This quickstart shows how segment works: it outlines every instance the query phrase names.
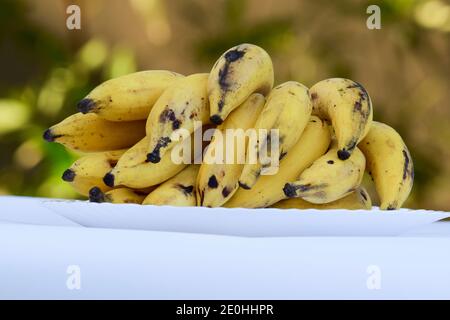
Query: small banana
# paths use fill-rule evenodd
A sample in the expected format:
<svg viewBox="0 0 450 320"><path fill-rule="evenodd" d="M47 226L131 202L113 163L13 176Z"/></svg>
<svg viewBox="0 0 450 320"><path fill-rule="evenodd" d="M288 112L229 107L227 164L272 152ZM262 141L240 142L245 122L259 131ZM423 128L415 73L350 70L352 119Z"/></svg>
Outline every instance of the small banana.
<svg viewBox="0 0 450 320"><path fill-rule="evenodd" d="M76 160L71 167L64 171L62 178L64 181L69 182L74 189L80 194L88 197L90 189L96 186L103 192L110 190L111 188L107 186L103 183L103 176L113 168L119 159L124 153L127 150L118 150L116 151L111 151L87 154Z"/></svg>
<svg viewBox="0 0 450 320"><path fill-rule="evenodd" d="M301 198L292 198L281 201L270 207L276 208L283 209L290 209L294 208L299 209L318 209L322 210L333 209L364 210L370 210L372 206L371 200L368 193L363 187L359 187L353 192L346 196L342 198L329 203L321 204L316 204L310 203L306 201Z"/></svg>
<svg viewBox="0 0 450 320"><path fill-rule="evenodd" d="M274 80L274 74L272 62L268 53L263 49L255 45L249 44L241 44L226 51L217 61L211 70L208 82L208 91L210 106L210 118L211 122L217 125L221 124L226 118L231 111L243 103L252 93L256 92L265 95L269 93L273 86Z"/></svg>
<svg viewBox="0 0 450 320"><path fill-rule="evenodd" d="M169 87L161 96L155 104L151 111L147 121L146 130L149 141L147 161L154 163L158 163L164 155L166 151L173 147L176 143L173 139L172 135L180 129L184 129L191 133L195 131L194 125L196 121L206 124L209 122L209 105L207 95L207 86L208 74L203 73L201 74L194 74L178 80Z"/></svg>
<svg viewBox="0 0 450 320"><path fill-rule="evenodd" d="M414 174L413 162L409 152L402 138L394 129L387 125L379 122L374 121L366 137L360 142L358 146L364 154L367 160L367 170L373 178L378 195L380 199L380 209L394 210L400 208L407 198L413 186Z"/></svg>
<svg viewBox="0 0 450 320"><path fill-rule="evenodd" d="M83 99L77 105L78 111L82 113L95 113L100 117L106 120L119 121L146 120L154 104L164 90L176 80L184 76L174 72L163 70L149 70L126 75L106 81L95 88Z"/></svg>
<svg viewBox="0 0 450 320"><path fill-rule="evenodd" d="M233 207L256 208L266 207L286 198L283 192L283 187L286 182L295 181L297 177L317 159L325 153L329 146L331 140L328 126L316 116L312 116L303 133L296 144L292 147L290 151L280 162L280 166L278 172L274 175L261 176L253 187L249 190L239 188L228 202L223 205L226 207Z"/></svg>
<svg viewBox="0 0 450 320"><path fill-rule="evenodd" d="M136 121L114 122L105 120L94 114L84 114L78 113L68 117L64 120L46 130L43 135L44 139L49 142L56 142L62 144L68 148L84 152L97 152L122 149L130 147L145 136L145 121Z"/></svg>
<svg viewBox="0 0 450 320"><path fill-rule="evenodd" d="M278 143L278 157L277 161L286 155L299 139L310 118L312 107L308 89L300 83L293 81L289 81L274 88L269 95L266 103L255 124L255 129L258 134L263 130L267 130L267 135L265 136L255 144L249 143L247 149L247 162L244 167L241 175L239 179L239 185L245 189L251 189L260 176L263 169L270 167L273 160L271 152L272 148L271 144ZM272 134L271 129L277 129L278 134ZM265 159L260 159L264 151L266 151ZM249 160L252 153L256 161ZM279 140L274 142L274 138Z"/></svg>
<svg viewBox="0 0 450 320"><path fill-rule="evenodd" d="M195 206L196 204L195 183L200 165L190 165L179 173L159 186L147 196L143 202L144 205L159 205L182 206Z"/></svg>
<svg viewBox="0 0 450 320"><path fill-rule="evenodd" d="M370 128L373 116L373 110L371 100L369 95L362 85L351 80L340 78L333 78L318 82L310 88L311 97L313 104L313 114L331 121L338 143L337 153L340 160L344 160L348 159L358 143L362 140Z"/></svg>
<svg viewBox="0 0 450 320"><path fill-rule="evenodd" d="M142 204L147 194L132 189L126 188L120 188L109 190L111 191L103 192L99 187L93 187L89 192L89 201L99 203L106 202L120 204Z"/></svg>
<svg viewBox="0 0 450 320"><path fill-rule="evenodd" d="M247 136L245 136L245 131L253 126L264 105L265 99L261 94L254 93L243 104L233 111L221 125L217 128L217 132L213 137L207 151L222 148L223 163L207 163L204 161L200 168L197 181L198 206L216 207L220 206L228 200L239 187L238 180L245 162L245 149ZM226 157L231 157L231 151L233 151L233 156L232 161L227 161ZM235 150L227 150L227 146L232 144ZM231 132L232 136L228 136Z"/></svg>
<svg viewBox="0 0 450 320"><path fill-rule="evenodd" d="M178 146L181 150L185 149L192 153L188 160L196 159L201 150L196 150L193 143L194 139L185 140L178 143L171 152L167 152L162 158L160 162L156 163L146 162L149 139L145 137L135 145L125 152L116 165L111 171L104 176L103 180L106 185L112 187L123 185L132 188L145 188L159 184L167 180L175 175L186 167L189 161L179 163L172 158L172 152L178 151Z"/></svg>
<svg viewBox="0 0 450 320"><path fill-rule="evenodd" d="M365 158L361 151L356 147L348 161L340 160L337 155L337 143L334 143L329 151L324 155L315 161L310 167L303 171L295 182L288 183L284 186L283 191L288 198L296 197L300 197L309 202L317 204L329 203L344 197L360 186L363 177L365 166Z"/></svg>

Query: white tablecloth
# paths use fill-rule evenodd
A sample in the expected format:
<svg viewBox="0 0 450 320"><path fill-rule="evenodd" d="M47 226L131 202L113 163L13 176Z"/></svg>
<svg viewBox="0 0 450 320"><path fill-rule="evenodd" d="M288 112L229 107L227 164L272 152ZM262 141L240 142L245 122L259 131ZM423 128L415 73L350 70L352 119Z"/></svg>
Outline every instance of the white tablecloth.
<svg viewBox="0 0 450 320"><path fill-rule="evenodd" d="M64 299L262 299L413 299L450 299L450 222L437 222L395 237L245 237L173 232L88 228L63 219L54 224L22 221L12 221L5 218L0 220L0 299L28 298L37 299L53 298Z"/></svg>

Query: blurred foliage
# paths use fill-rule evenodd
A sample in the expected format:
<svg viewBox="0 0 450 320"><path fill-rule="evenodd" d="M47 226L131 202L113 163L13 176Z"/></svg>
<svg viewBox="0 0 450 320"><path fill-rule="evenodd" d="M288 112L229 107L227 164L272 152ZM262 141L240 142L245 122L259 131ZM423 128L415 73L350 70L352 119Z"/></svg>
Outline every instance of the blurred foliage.
<svg viewBox="0 0 450 320"><path fill-rule="evenodd" d="M442 0L384 0L374 1L352 0L341 1L321 0L214 0L120 0L72 1L82 8L82 30L68 31L65 26L67 0L1 0L0 9L0 194L63 197L76 197L75 193L60 179L61 173L79 156L56 144L44 143L40 136L47 127L74 112L77 101L104 80L141 69L170 69L183 73L207 71L224 50L244 41L263 46L273 57L277 83L292 79L309 86L322 79L330 77L348 77L364 84L371 94L375 109L375 119L390 124L402 134L413 156L416 172L414 190L407 207L450 210L450 171L448 142L450 138L449 74L450 66L450 2ZM375 3L381 8L382 30L366 29L366 7Z"/></svg>

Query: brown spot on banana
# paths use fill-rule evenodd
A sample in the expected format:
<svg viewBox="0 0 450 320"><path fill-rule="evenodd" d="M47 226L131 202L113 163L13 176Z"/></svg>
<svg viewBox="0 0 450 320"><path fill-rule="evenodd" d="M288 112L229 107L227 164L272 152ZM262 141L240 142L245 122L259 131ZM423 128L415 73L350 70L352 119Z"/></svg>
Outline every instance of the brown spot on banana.
<svg viewBox="0 0 450 320"><path fill-rule="evenodd" d="M99 203L106 202L105 194L101 191L101 189L97 187L94 187L90 189L89 194L89 201Z"/></svg>
<svg viewBox="0 0 450 320"><path fill-rule="evenodd" d="M214 189L218 187L218 183L217 179L215 175L213 175L209 178L208 183L208 185L209 187Z"/></svg>
<svg viewBox="0 0 450 320"><path fill-rule="evenodd" d="M88 113L97 108L98 107L96 102L94 100L87 98L85 98L78 102L77 107L78 111L84 114ZM110 101L112 101L111 99Z"/></svg>
<svg viewBox="0 0 450 320"><path fill-rule="evenodd" d="M231 192L231 190L226 187L224 187L222 191L222 196L225 198L229 197L228 196Z"/></svg>
<svg viewBox="0 0 450 320"><path fill-rule="evenodd" d="M114 187L114 182L115 178L113 174L112 173L108 173L104 176L103 181L105 184L106 185L110 187Z"/></svg>
<svg viewBox="0 0 450 320"><path fill-rule="evenodd" d="M161 159L160 154L160 149L166 147L171 141L172 140L168 137L163 137L161 138L160 138L157 144L154 149L151 153L147 154L147 157L146 162L157 163L159 163Z"/></svg>
<svg viewBox="0 0 450 320"><path fill-rule="evenodd" d="M192 196L194 188L191 184L191 186L185 186L181 184L177 184L176 187L182 191L185 196Z"/></svg>
<svg viewBox="0 0 450 320"><path fill-rule="evenodd" d="M65 170L62 176L62 180L68 182L73 182L75 178L76 174L72 169L68 169L66 170Z"/></svg>
<svg viewBox="0 0 450 320"><path fill-rule="evenodd" d="M53 142L58 138L63 137L63 135L55 135L52 131L51 129L47 129L43 134L43 139L47 141L48 142Z"/></svg>

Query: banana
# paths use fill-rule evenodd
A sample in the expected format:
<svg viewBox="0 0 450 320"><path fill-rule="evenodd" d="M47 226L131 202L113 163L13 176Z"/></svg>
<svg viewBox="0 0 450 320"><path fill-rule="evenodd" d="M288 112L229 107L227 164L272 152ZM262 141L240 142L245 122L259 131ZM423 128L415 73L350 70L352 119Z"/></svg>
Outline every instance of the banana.
<svg viewBox="0 0 450 320"><path fill-rule="evenodd" d="M102 180L105 174L109 172L115 165L119 159L124 153L127 150L119 150L114 151L95 153L87 154L76 160L71 167L64 171L62 178L64 181L69 182L74 189L80 194L88 197L90 189L96 186L103 192L110 190L111 188L105 185Z"/></svg>
<svg viewBox="0 0 450 320"><path fill-rule="evenodd" d="M226 118L231 111L243 103L252 93L256 92L265 95L269 93L273 86L274 80L274 74L272 62L268 53L263 49L255 45L249 44L242 44L232 48L227 51L217 60L210 73L208 83L208 91L210 107L210 118L211 122L217 125L221 124Z"/></svg>
<svg viewBox="0 0 450 320"><path fill-rule="evenodd" d="M97 152L115 150L130 147L145 136L145 121L137 121L115 122L105 120L94 114L85 114L78 113L68 117L64 120L46 130L43 135L44 139L49 142L56 142L62 144L68 148L84 152Z"/></svg>
<svg viewBox="0 0 450 320"><path fill-rule="evenodd" d="M225 207L236 207L255 208L266 207L286 198L283 192L283 187L286 182L295 181L297 177L317 159L325 153L330 143L330 135L328 126L316 116L312 116L303 133L296 144L292 147L290 151L280 162L280 166L278 172L274 175L261 176L253 187L249 191L239 187L231 199L224 204Z"/></svg>
<svg viewBox="0 0 450 320"><path fill-rule="evenodd" d="M270 207L274 208L285 209L290 209L294 208L299 209L317 209L324 210L331 209L366 210L370 210L372 206L371 200L368 193L363 187L359 187L353 192L346 196L342 198L329 203L321 204L313 204L306 201L301 198L294 198L283 200Z"/></svg>
<svg viewBox="0 0 450 320"><path fill-rule="evenodd" d="M194 139L185 140L178 143L173 151L167 153L162 157L161 161L155 164L150 162L146 162L146 158L148 149L149 138L145 137L135 145L125 152L116 165L111 171L104 176L103 180L106 185L112 187L123 185L132 188L145 188L159 184L169 179L185 168L188 164L174 162L172 158L172 153L175 152L175 148L179 147L187 150L194 154L193 159L197 158L202 149L196 150L193 145ZM190 160L193 158L189 156Z"/></svg>
<svg viewBox="0 0 450 320"><path fill-rule="evenodd" d="M194 74L178 80L164 92L155 104L147 120L146 130L149 141L147 161L154 163L158 163L167 151L175 145L172 135L179 130L184 129L191 133L195 130L194 125L196 121L206 125L209 121L209 105L207 95L207 86L208 74L205 73L201 74Z"/></svg>
<svg viewBox="0 0 450 320"><path fill-rule="evenodd" d="M407 147L399 134L394 129L387 125L379 122L374 121L366 137L360 142L358 146L364 154L367 160L367 170L373 178L378 195L380 199L380 209L394 210L400 208L407 198L413 186L414 174L413 162Z"/></svg>
<svg viewBox="0 0 450 320"><path fill-rule="evenodd" d="M174 72L163 70L149 70L126 75L106 81L95 88L83 99L77 105L78 111L82 113L94 113L105 120L116 121L122 121L143 120L147 119L151 109L163 91L175 81L183 76Z"/></svg>
<svg viewBox="0 0 450 320"><path fill-rule="evenodd" d="M159 186L146 197L142 204L147 205L160 205L183 206L195 206L196 204L195 183L200 165L192 164L179 173Z"/></svg>
<svg viewBox="0 0 450 320"><path fill-rule="evenodd" d="M106 202L120 204L141 204L147 195L147 194L132 189L126 188L120 188L109 190L111 191L103 192L99 187L93 187L89 192L89 202L95 202L99 203Z"/></svg>
<svg viewBox="0 0 450 320"><path fill-rule="evenodd" d="M311 97L313 104L313 114L331 121L338 143L337 153L339 159L344 160L348 159L358 143L364 138L370 128L373 116L373 110L371 100L369 95L362 85L351 80L340 78L333 78L318 82L310 88Z"/></svg>
<svg viewBox="0 0 450 320"><path fill-rule="evenodd" d="M310 167L303 171L295 182L288 183L284 186L283 191L288 198L296 197L300 197L309 202L317 204L329 203L344 197L360 186L363 177L365 166L365 158L361 151L356 147L353 151L352 156L346 160L340 160L337 155L337 143L333 143L329 151L324 155L315 161Z"/></svg>
<svg viewBox="0 0 450 320"><path fill-rule="evenodd" d="M261 94L254 93L245 102L231 113L227 118L218 128L212 139L207 152L222 147L223 163L207 163L204 161L200 168L197 181L198 206L216 207L220 206L228 200L239 187L238 182L245 160L246 135L244 138L245 131L253 126L264 105L265 99ZM231 151L233 151L233 156L232 161L227 161L226 157L230 157ZM227 150L227 145L232 144L234 150ZM234 135L227 137L227 130ZM243 133L240 137L236 135Z"/></svg>
<svg viewBox="0 0 450 320"><path fill-rule="evenodd" d="M276 162L286 155L299 139L310 118L312 107L308 89L300 83L293 81L289 81L274 88L268 96L267 101L255 124L255 129L260 139L257 144L249 143L247 149L247 162L242 170L242 173L239 179L239 185L245 189L251 189L259 177L264 169L271 166L272 156L277 157ZM254 159L258 161L250 161L250 155L252 154L256 157L261 156L266 149L267 157L264 159ZM271 152L273 142L278 145L278 154L272 155ZM259 135L262 129L267 131L267 135L263 136ZM277 130L278 134L272 134L271 129Z"/></svg>

